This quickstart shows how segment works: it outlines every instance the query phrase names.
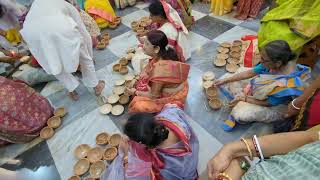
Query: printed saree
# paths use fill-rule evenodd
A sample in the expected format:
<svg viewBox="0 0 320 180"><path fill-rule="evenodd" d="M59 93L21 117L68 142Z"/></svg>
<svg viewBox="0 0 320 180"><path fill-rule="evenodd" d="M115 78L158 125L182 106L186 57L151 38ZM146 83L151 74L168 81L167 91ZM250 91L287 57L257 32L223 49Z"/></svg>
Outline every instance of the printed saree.
<svg viewBox="0 0 320 180"><path fill-rule="evenodd" d="M22 143L30 141L38 136L40 129L46 125L47 119L51 117L53 113L53 109L48 101L38 93L34 90L23 83L16 82L5 78L0 76L0 144L13 143Z"/></svg>
<svg viewBox="0 0 320 180"><path fill-rule="evenodd" d="M277 0L278 7L274 8L265 15L262 20L262 24L258 33L259 43L259 47L263 47L268 43L275 40L284 40L289 43L290 46L293 51L298 52L303 46L305 44L320 34L320 0Z"/></svg>
<svg viewBox="0 0 320 180"><path fill-rule="evenodd" d="M183 110L172 104L167 104L159 115L155 116L157 120L172 131L181 141L167 148L157 148L149 149L143 145L135 142L129 141L128 164L128 169L124 172L123 163L123 152L118 156L108 168L108 170L101 176L100 180L118 180L122 179L133 180L180 180L184 179L189 180L195 180L198 176L197 171L199 147L199 142L188 121L189 117L185 114Z"/></svg>
<svg viewBox="0 0 320 180"><path fill-rule="evenodd" d="M92 16L98 25L100 29L102 29L108 27L110 22L113 22L116 16L114 11L108 0L86 0L85 3L85 11Z"/></svg>
<svg viewBox="0 0 320 180"><path fill-rule="evenodd" d="M182 105L183 106L188 93L188 89L189 89L187 80L189 72L190 66L187 64L175 61L165 60L156 61L152 59L141 74L140 78L136 84L135 83L135 88L139 91L149 91L152 83L160 83L164 84L164 86L168 85L170 86L174 85L176 87L167 87L163 88L160 97L156 99L153 99L148 97L138 96L134 97L132 101L129 105L129 112L150 112L154 113L156 112L160 112L165 104L174 102Z"/></svg>

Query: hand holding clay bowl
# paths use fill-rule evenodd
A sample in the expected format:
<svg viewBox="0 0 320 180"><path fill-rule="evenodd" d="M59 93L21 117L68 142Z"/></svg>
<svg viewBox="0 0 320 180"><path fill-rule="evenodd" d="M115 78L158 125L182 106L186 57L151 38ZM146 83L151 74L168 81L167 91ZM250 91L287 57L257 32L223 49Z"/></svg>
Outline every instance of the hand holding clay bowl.
<svg viewBox="0 0 320 180"><path fill-rule="evenodd" d="M121 75L122 74L125 75L126 74L130 71L129 70L127 66L122 66L119 71Z"/></svg>
<svg viewBox="0 0 320 180"><path fill-rule="evenodd" d="M210 99L209 104L209 105L212 109L217 110L221 108L222 106L222 104L220 100L216 98L214 99Z"/></svg>
<svg viewBox="0 0 320 180"><path fill-rule="evenodd" d="M109 144L110 146L115 147L119 146L120 143L122 138L120 134L114 134L110 136L109 139Z"/></svg>
<svg viewBox="0 0 320 180"><path fill-rule="evenodd" d="M48 127L44 127L40 132L40 137L43 139L50 139L54 134L54 130L50 127L46 126Z"/></svg>
<svg viewBox="0 0 320 180"><path fill-rule="evenodd" d="M59 107L61 108L56 109L54 113L54 116L61 117L61 118L65 116L67 113L66 109L63 107Z"/></svg>
<svg viewBox="0 0 320 180"><path fill-rule="evenodd" d="M110 147L106 149L104 153L103 158L104 160L111 161L115 159L118 153L118 152L117 148L113 147Z"/></svg>
<svg viewBox="0 0 320 180"><path fill-rule="evenodd" d="M130 100L130 97L128 95L124 94L120 96L119 103L122 105L128 104Z"/></svg>
<svg viewBox="0 0 320 180"><path fill-rule="evenodd" d="M124 66L128 65L129 62L128 61L126 58L122 58L119 60L119 64L122 66Z"/></svg>
<svg viewBox="0 0 320 180"><path fill-rule="evenodd" d="M109 134L105 132L101 132L103 133L99 133L96 137L96 144L99 145L104 145L108 144Z"/></svg>
<svg viewBox="0 0 320 180"><path fill-rule="evenodd" d="M89 170L90 164L89 160L85 158L79 160L78 161L74 166L73 168L74 174L80 176L84 174Z"/></svg>
<svg viewBox="0 0 320 180"><path fill-rule="evenodd" d="M100 106L99 110L101 114L106 115L110 113L112 109L112 105L110 104L105 104L101 106Z"/></svg>
<svg viewBox="0 0 320 180"><path fill-rule="evenodd" d="M67 179L69 180L80 180L82 179L78 176L72 176Z"/></svg>
<svg viewBox="0 0 320 180"><path fill-rule="evenodd" d="M111 111L111 114L115 116L117 116L121 115L124 111L124 107L121 105L117 105L113 106L113 107ZM119 98L120 100L120 97Z"/></svg>
<svg viewBox="0 0 320 180"><path fill-rule="evenodd" d="M206 93L208 98L210 99L215 98L218 96L218 91L216 87L208 87L210 88L206 89Z"/></svg>
<svg viewBox="0 0 320 180"><path fill-rule="evenodd" d="M60 127L61 123L61 118L57 116L52 116L54 117L49 118L47 122L47 125L52 128L54 129Z"/></svg>
<svg viewBox="0 0 320 180"><path fill-rule="evenodd" d="M96 148L92 148L87 154L87 157L90 162L93 163L98 161L102 159L103 153L103 149L99 147L94 147Z"/></svg>
<svg viewBox="0 0 320 180"><path fill-rule="evenodd" d="M113 71L118 72L120 71L121 65L120 64L116 64L114 65L113 66Z"/></svg>
<svg viewBox="0 0 320 180"><path fill-rule="evenodd" d="M105 171L106 167L106 166L103 161L99 161L97 162L92 164L89 171L91 178L95 178L95 179L99 178L104 171Z"/></svg>
<svg viewBox="0 0 320 180"><path fill-rule="evenodd" d="M74 153L77 158L80 159L87 157L87 153L90 151L91 147L87 144L82 144L80 145L75 149Z"/></svg>

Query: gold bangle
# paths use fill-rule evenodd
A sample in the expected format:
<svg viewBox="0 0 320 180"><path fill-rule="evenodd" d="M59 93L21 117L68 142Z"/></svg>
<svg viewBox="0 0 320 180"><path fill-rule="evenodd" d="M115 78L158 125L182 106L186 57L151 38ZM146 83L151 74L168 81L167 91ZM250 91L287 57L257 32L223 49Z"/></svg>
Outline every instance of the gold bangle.
<svg viewBox="0 0 320 180"><path fill-rule="evenodd" d="M228 180L232 180L232 179L228 174L224 173L219 173L218 177L219 175L219 177L223 177L223 178Z"/></svg>
<svg viewBox="0 0 320 180"><path fill-rule="evenodd" d="M245 146L246 144L247 150L249 153L249 158L252 162L253 158L253 154L251 150L248 142L246 142L248 141L243 138L241 138L241 141L244 142Z"/></svg>

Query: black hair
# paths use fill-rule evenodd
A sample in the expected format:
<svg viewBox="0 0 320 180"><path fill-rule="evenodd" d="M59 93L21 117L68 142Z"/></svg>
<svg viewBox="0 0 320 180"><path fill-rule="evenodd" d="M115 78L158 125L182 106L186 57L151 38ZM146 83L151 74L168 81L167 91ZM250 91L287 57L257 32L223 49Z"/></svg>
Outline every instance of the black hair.
<svg viewBox="0 0 320 180"><path fill-rule="evenodd" d="M291 50L289 45L286 41L282 40L277 40L269 42L266 46L265 44L264 49L267 55L270 59L271 61L275 63L280 61L283 65L285 65L290 61L296 58L296 54Z"/></svg>
<svg viewBox="0 0 320 180"><path fill-rule="evenodd" d="M151 16L159 16L165 19L167 19L167 17L163 7L160 1L156 0L155 0L153 1L152 1L148 8Z"/></svg>
<svg viewBox="0 0 320 180"><path fill-rule="evenodd" d="M147 33L147 37L149 41L152 45L157 46L160 48L159 53L158 55L164 60L171 60L178 61L179 59L175 51L175 50L170 47L166 47L168 46L168 39L164 32L157 30L153 30L155 31L149 31L151 32Z"/></svg>
<svg viewBox="0 0 320 180"><path fill-rule="evenodd" d="M2 8L4 8L0 3L0 19L4 14L4 9Z"/></svg>
<svg viewBox="0 0 320 180"><path fill-rule="evenodd" d="M156 147L168 138L169 132L164 126L156 121L155 116L154 114L150 113L136 113L138 114L131 115L128 120L124 127L124 132L129 138L129 139L145 145L150 148Z"/></svg>

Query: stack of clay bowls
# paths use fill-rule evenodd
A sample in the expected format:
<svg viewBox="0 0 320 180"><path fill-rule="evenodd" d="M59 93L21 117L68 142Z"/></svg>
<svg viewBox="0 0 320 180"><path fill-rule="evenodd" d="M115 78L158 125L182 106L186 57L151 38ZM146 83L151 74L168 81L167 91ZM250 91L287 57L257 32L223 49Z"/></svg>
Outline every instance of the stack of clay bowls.
<svg viewBox="0 0 320 180"><path fill-rule="evenodd" d="M205 72L202 77L203 83L203 87L205 91L209 105L212 109L217 110L221 108L222 104L220 100L219 99L218 89L215 87L213 87L213 82L215 78L215 74L211 71L207 71L209 72Z"/></svg>
<svg viewBox="0 0 320 180"><path fill-rule="evenodd" d="M217 54L216 58L213 63L214 63L214 65L218 67L222 67L226 65L227 64L227 60L229 57L229 55L230 49L232 45L229 43L225 42L221 44L220 45L217 49L218 54Z"/></svg>
<svg viewBox="0 0 320 180"><path fill-rule="evenodd" d="M119 63L114 64L113 67L113 71L118 72L123 75L127 74L129 71L128 67L126 66L129 64L129 60L125 57L123 57L119 59L118 62Z"/></svg>
<svg viewBox="0 0 320 180"><path fill-rule="evenodd" d="M73 168L73 175L67 180L79 180L81 176L87 176L87 179L99 179L99 178L107 168L107 164L112 162L116 158L118 154L118 147L122 139L121 134L114 134L110 135L106 132L102 132L97 134L95 139L96 141L97 147L92 148L89 144L82 144L76 147L74 154L77 160Z"/></svg>
<svg viewBox="0 0 320 180"><path fill-rule="evenodd" d="M54 116L53 116L47 120L47 125L49 126L44 127L40 132L40 137L43 139L49 139L55 134L54 129L56 129L61 126L62 120L61 120L67 113L67 112L64 107L60 107L54 111Z"/></svg>
<svg viewBox="0 0 320 180"><path fill-rule="evenodd" d="M118 27L121 23L121 17L117 17L119 16L115 17L114 21L109 24L109 27L112 29L114 29Z"/></svg>
<svg viewBox="0 0 320 180"><path fill-rule="evenodd" d="M148 28L152 23L152 19L151 21L150 17L143 17L138 21L133 21L131 24L132 30L137 33L137 36L145 36L148 32L149 31Z"/></svg>
<svg viewBox="0 0 320 180"><path fill-rule="evenodd" d="M215 78L215 74L211 71L207 71L209 72L205 72L202 77L202 85L204 89L207 89L213 85L213 82Z"/></svg>
<svg viewBox="0 0 320 180"><path fill-rule="evenodd" d="M106 48L106 47L109 43L110 39L110 35L108 33L104 33L106 34L101 35L101 39L99 43L98 43L96 48L99 50L102 50Z"/></svg>

